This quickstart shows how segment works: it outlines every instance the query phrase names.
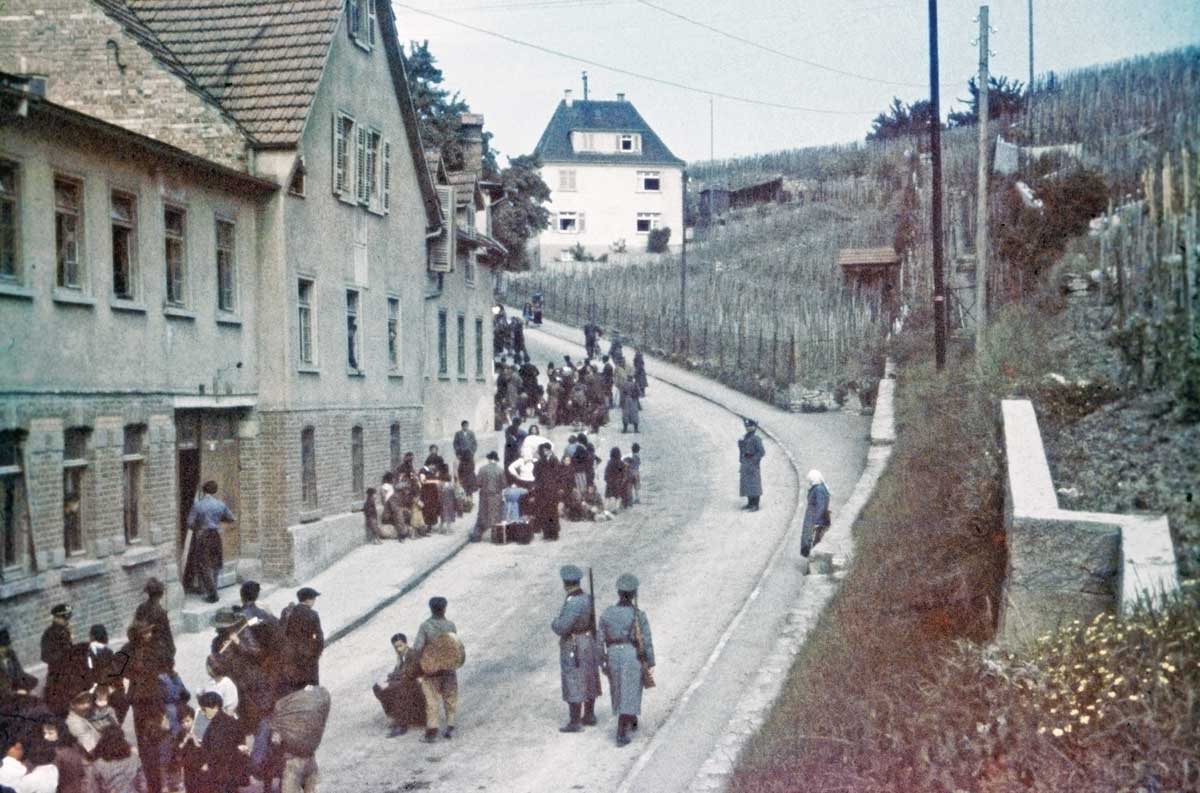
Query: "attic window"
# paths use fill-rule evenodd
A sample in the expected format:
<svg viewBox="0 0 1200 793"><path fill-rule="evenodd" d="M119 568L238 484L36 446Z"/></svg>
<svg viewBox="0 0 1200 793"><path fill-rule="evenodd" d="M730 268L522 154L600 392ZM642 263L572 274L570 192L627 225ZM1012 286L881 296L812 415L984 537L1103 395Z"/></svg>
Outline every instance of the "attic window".
<svg viewBox="0 0 1200 793"><path fill-rule="evenodd" d="M367 50L371 50L375 42L377 22L376 9L376 0L347 0L348 29L351 39L359 46Z"/></svg>
<svg viewBox="0 0 1200 793"><path fill-rule="evenodd" d="M289 183L288 189L288 193L293 196L302 197L306 195L305 189L306 185L306 168L303 155L296 160Z"/></svg>
<svg viewBox="0 0 1200 793"><path fill-rule="evenodd" d="M618 150L622 152L635 153L640 151L641 147L640 135L634 134L622 134L618 136Z"/></svg>

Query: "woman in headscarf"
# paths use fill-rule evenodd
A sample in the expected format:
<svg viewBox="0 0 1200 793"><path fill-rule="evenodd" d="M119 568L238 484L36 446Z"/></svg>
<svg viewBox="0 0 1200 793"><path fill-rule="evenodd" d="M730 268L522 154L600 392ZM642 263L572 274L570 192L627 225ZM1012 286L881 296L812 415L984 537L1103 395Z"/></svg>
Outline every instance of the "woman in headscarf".
<svg viewBox="0 0 1200 793"><path fill-rule="evenodd" d="M801 540L801 555L807 558L813 546L818 543L829 526L831 521L829 509L830 495L821 473L815 469L808 472L807 479L809 486Z"/></svg>

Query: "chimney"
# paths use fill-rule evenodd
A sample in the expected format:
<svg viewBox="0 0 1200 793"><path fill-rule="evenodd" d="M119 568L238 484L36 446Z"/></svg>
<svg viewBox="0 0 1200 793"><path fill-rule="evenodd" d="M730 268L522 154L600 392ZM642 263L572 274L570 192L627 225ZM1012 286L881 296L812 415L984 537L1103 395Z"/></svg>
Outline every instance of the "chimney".
<svg viewBox="0 0 1200 793"><path fill-rule="evenodd" d="M616 94L616 100L619 102L624 102L625 100L625 94L622 92L620 92Z"/></svg>
<svg viewBox="0 0 1200 793"><path fill-rule="evenodd" d="M478 177L482 177L482 158L484 117L480 114L465 113L460 116L460 134L463 150L463 171L474 174Z"/></svg>
<svg viewBox="0 0 1200 793"><path fill-rule="evenodd" d="M573 91L570 89L564 89L564 102L568 107L572 106L573 102L573 97L572 99Z"/></svg>

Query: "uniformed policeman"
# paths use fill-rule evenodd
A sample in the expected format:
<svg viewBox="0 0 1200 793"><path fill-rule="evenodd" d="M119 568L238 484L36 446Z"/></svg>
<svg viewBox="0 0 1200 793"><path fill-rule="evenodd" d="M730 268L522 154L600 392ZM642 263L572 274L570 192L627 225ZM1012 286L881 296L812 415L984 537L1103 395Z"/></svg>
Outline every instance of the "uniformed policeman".
<svg viewBox="0 0 1200 793"><path fill-rule="evenodd" d="M643 688L642 665L653 668L655 660L650 627L645 613L636 607L638 579L627 572L617 579L618 603L606 609L599 620L598 634L604 645L604 667L609 679L612 709L618 716L617 746L625 746L630 742L629 731L637 729Z"/></svg>
<svg viewBox="0 0 1200 793"><path fill-rule="evenodd" d="M599 657L595 639L593 598L581 588L582 570L574 565L565 565L559 570L566 594L560 613L550 627L559 636L560 656L560 669L563 700L568 703L569 721L560 731L570 733L582 731L584 725L591 726L597 723L594 711L594 702L601 692L599 673Z"/></svg>

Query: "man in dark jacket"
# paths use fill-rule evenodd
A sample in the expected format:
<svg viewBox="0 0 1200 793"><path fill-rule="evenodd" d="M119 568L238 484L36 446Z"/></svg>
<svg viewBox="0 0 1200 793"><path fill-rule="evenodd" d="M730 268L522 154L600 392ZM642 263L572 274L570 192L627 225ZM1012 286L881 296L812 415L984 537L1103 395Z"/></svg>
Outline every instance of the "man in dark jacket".
<svg viewBox="0 0 1200 793"><path fill-rule="evenodd" d="M534 531L541 530L545 541L558 540L560 530L559 513L559 506L564 494L564 473L563 466L554 455L548 442L538 448L538 458L534 466Z"/></svg>
<svg viewBox="0 0 1200 793"><path fill-rule="evenodd" d="M747 503L742 509L750 511L758 511L762 490L762 482L760 470L761 461L765 453L763 443L756 433L757 425L755 421L747 418L744 422L746 432L743 438L738 440L740 463L740 495L747 498Z"/></svg>
<svg viewBox="0 0 1200 793"><path fill-rule="evenodd" d="M262 645L254 631L261 623L249 627L244 614L238 615L232 609L222 608L215 615L213 624L217 632L211 644L211 659L217 668L227 675L237 688L238 696L237 708L240 728L247 734L253 733L264 716L269 712L274 700L271 678L266 670L271 645Z"/></svg>
<svg viewBox="0 0 1200 793"><path fill-rule="evenodd" d="M319 616L313 607L319 594L315 589L304 587L297 591L297 602L286 607L281 616L283 639L283 681L288 691L296 691L308 685L319 685L319 660L324 648L324 636Z"/></svg>
<svg viewBox="0 0 1200 793"><path fill-rule="evenodd" d="M394 737L405 734L411 725L424 723L425 715L423 696L416 679L420 671L416 654L410 649L405 633L396 633L390 639L396 655L396 663L393 671L389 673L385 685L375 684L372 690L383 706L385 714L394 722L388 737Z"/></svg>
<svg viewBox="0 0 1200 793"><path fill-rule="evenodd" d="M136 620L128 630L128 642L117 654L117 662L129 683L128 696L133 712L134 726L138 750L146 777L148 793L159 793L162 789L162 777L160 761L162 747L168 736L164 727L167 704L160 681L160 675L171 672L171 664L162 654L162 645L153 638L154 626Z"/></svg>
<svg viewBox="0 0 1200 793"><path fill-rule="evenodd" d="M461 424L461 428L455 435L453 439L453 448L458 461L458 470L459 482L468 494L472 494L476 491L475 468L475 454L477 450L477 442L474 432L470 429L468 421L464 420Z"/></svg>
<svg viewBox="0 0 1200 793"><path fill-rule="evenodd" d="M41 637L41 660L47 664L47 673L44 698L46 704L60 719L65 717L72 696L87 687L80 656L75 650L69 623L73 609L67 604L60 603L51 608L52 622Z"/></svg>
<svg viewBox="0 0 1200 793"><path fill-rule="evenodd" d="M209 720L200 749L202 791L206 793L236 793L244 778L245 756L238 748L244 734L236 719L223 711L223 700L219 693L209 691L199 695L198 704Z"/></svg>
<svg viewBox="0 0 1200 793"><path fill-rule="evenodd" d="M161 603L165 590L164 584L156 578L150 578L143 589L148 598L137 607L134 619L154 625L154 640L160 645L164 657L168 658L173 666L176 651L173 634L168 615Z"/></svg>
<svg viewBox="0 0 1200 793"><path fill-rule="evenodd" d="M506 472L509 467L520 455L520 448L526 434L521 428L521 420L519 416L514 416L509 427L505 431L505 444L503 468ZM510 474L509 482L513 480Z"/></svg>
<svg viewBox="0 0 1200 793"><path fill-rule="evenodd" d="M559 569L566 594L559 615L552 621L551 629L559 636L560 658L560 675L563 700L568 703L569 721L560 731L569 733L582 731L583 726L594 726L597 722L594 712L595 699L600 695L599 661L600 653L596 646L595 628L593 621L595 610L592 596L584 592L581 586L583 571L577 566L568 564Z"/></svg>

